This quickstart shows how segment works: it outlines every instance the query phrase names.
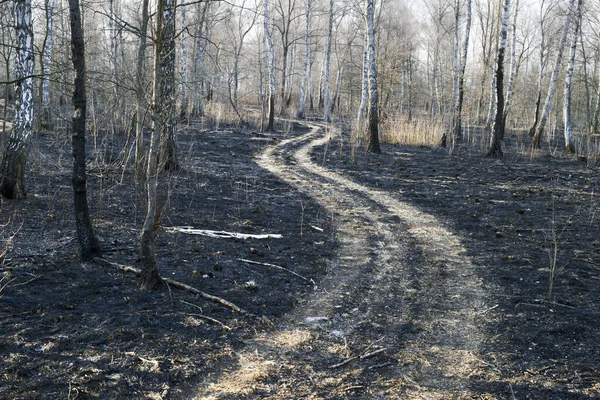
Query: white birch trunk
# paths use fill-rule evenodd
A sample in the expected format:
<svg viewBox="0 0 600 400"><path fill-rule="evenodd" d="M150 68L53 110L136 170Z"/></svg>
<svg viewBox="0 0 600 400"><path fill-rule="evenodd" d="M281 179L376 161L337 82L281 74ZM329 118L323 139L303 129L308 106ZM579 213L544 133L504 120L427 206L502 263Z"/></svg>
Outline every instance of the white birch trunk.
<svg viewBox="0 0 600 400"><path fill-rule="evenodd" d="M16 111L12 129L3 158L0 174L0 193L6 198L22 198L26 196L26 192L24 184L24 172L28 149L31 141L33 122L33 76L34 71L33 32L31 0L17 0L15 6L16 40L16 48L14 74L16 79L15 107Z"/></svg>
<svg viewBox="0 0 600 400"><path fill-rule="evenodd" d="M379 120L378 103L379 98L378 91L376 67L376 48L375 41L374 18L374 0L366 0L367 16L367 29L369 41L368 43L369 59L369 96L368 119L368 137L366 151L373 153L381 153L379 142L378 129Z"/></svg>
<svg viewBox="0 0 600 400"><path fill-rule="evenodd" d="M305 56L299 102L299 106L297 116L299 118L304 118L308 83L310 67L310 60L311 56L310 45L310 23L312 0L306 0L306 15L305 38Z"/></svg>
<svg viewBox="0 0 600 400"><path fill-rule="evenodd" d="M270 29L269 4L269 0L264 0L264 30L267 47L268 57L269 85L269 89L268 114L269 112L267 130L271 132L274 128L274 117L275 85L274 51L272 38Z"/></svg>
<svg viewBox="0 0 600 400"><path fill-rule="evenodd" d="M516 0L514 4L514 10L512 26L511 56L508 82L506 98L504 108L504 117L505 122L510 108L511 97L512 98L514 82L516 73L516 66L517 62L516 57L516 44L517 46L516 33L517 23L519 7L519 0Z"/></svg>
<svg viewBox="0 0 600 400"><path fill-rule="evenodd" d="M494 74L496 82L496 104L493 124L492 128L491 143L490 148L486 156L491 157L501 157L503 154L501 146L501 142L504 138L504 89L503 85L504 79L504 62L506 45L507 39L510 10L510 0L504 0L503 10L501 18L501 24L498 48L496 60L496 70Z"/></svg>
<svg viewBox="0 0 600 400"><path fill-rule="evenodd" d="M564 21L563 32L559 46L547 96L545 102L544 108L535 132L532 142L532 147L537 148L540 146L540 142L552 105L555 92L563 54L569 32L570 25L574 7L574 0L569 0L567 13Z"/></svg>
<svg viewBox="0 0 600 400"><path fill-rule="evenodd" d="M115 21L114 4L114 0L109 0L109 33L110 55L110 64L111 74L112 80L113 92L115 99L118 99L117 84L117 44L115 34Z"/></svg>
<svg viewBox="0 0 600 400"><path fill-rule="evenodd" d="M311 52L310 49L310 23L312 0L306 0L306 15L305 38L305 56L301 87L299 102L299 106L297 116L299 118L304 118L307 89L309 77Z"/></svg>
<svg viewBox="0 0 600 400"><path fill-rule="evenodd" d="M357 119L359 124L361 123L364 118L365 111L368 98L368 69L369 65L368 52L368 32L365 35L364 47L363 52L363 63L361 85L361 99L359 107Z"/></svg>
<svg viewBox="0 0 600 400"><path fill-rule="evenodd" d="M52 0L52 3L49 7L47 4L47 25L46 40L44 49L43 64L42 91L42 118L46 126L48 124L50 117L50 76L52 56L53 34L53 21L56 4L56 0Z"/></svg>
<svg viewBox="0 0 600 400"><path fill-rule="evenodd" d="M575 153L572 137L571 101L571 91L572 79L575 61L577 44L580 26L582 0L578 0L575 16L573 34L571 43L569 63L565 79L563 115L564 119L564 135L566 151L569 153Z"/></svg>
<svg viewBox="0 0 600 400"><path fill-rule="evenodd" d="M459 34L460 0L456 0L455 4L454 17L454 44L452 68L453 83L452 94L452 111L454 117L457 113L459 84L459 60L460 56L459 49Z"/></svg>
<svg viewBox="0 0 600 400"><path fill-rule="evenodd" d="M185 115L187 112L187 58L188 60L187 51L187 45L186 40L187 36L186 31L186 8L184 5L181 9L181 33L180 44L181 48L180 59L180 115Z"/></svg>
<svg viewBox="0 0 600 400"><path fill-rule="evenodd" d="M199 20L196 23L196 28L194 41L195 43L195 56L193 62L193 79L194 83L193 102L193 114L203 118L205 111L204 78L204 61L206 50L206 44L208 33L208 28L205 19L210 3L203 3L205 4L200 4L197 11Z"/></svg>
<svg viewBox="0 0 600 400"><path fill-rule="evenodd" d="M488 114L486 118L486 125L485 130L487 131L491 128L492 121L496 107L496 79L495 68L493 65L491 71L492 78L490 84L490 94L488 106Z"/></svg>
<svg viewBox="0 0 600 400"><path fill-rule="evenodd" d="M328 38L326 52L324 80L324 114L323 118L327 123L330 119L330 106L331 108L330 100L330 86L329 82L330 74L331 58L331 54L333 30L333 18L334 0L330 0L329 20L328 27Z"/></svg>

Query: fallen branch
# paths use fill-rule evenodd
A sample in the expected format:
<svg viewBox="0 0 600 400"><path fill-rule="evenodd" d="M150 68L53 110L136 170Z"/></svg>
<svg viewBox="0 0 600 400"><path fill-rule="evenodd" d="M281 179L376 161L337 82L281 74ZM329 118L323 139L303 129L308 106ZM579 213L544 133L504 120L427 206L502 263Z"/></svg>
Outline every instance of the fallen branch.
<svg viewBox="0 0 600 400"><path fill-rule="evenodd" d="M277 239L283 238L281 234L247 234L232 232L197 229L187 226L182 226L180 227L174 227L164 228L168 232L176 232L193 235L200 235L214 238L237 239L268 239L272 238Z"/></svg>
<svg viewBox="0 0 600 400"><path fill-rule="evenodd" d="M328 368L333 369L338 368L347 364L357 359L366 359L372 357L385 351L386 351L386 348L381 348L371 352L365 353L361 355L352 357L344 361L334 365L333 365Z"/></svg>
<svg viewBox="0 0 600 400"><path fill-rule="evenodd" d="M244 262L249 264L258 265L274 268L282 270L287 272L303 280L311 283L315 285L314 279L310 279L303 276L299 274L284 267L278 265L267 263L258 262L250 260L244 259L238 259L238 261Z"/></svg>
<svg viewBox="0 0 600 400"><path fill-rule="evenodd" d="M203 314L194 314L182 313L183 315L194 316L214 323L220 326L224 329L228 331L230 331L233 329L218 320ZM202 312L202 308L199 306L192 303L187 302L183 300L179 300L181 303L194 307L198 309Z"/></svg>
<svg viewBox="0 0 600 400"><path fill-rule="evenodd" d="M222 305L238 313L247 314L246 311L232 303L222 298L201 291L187 284L168 278L162 278L163 281L172 286L181 290L184 290L197 295L205 299ZM139 269L129 266L119 264L99 258L95 258L94 261L102 265L133 273L137 275L141 275L141 271Z"/></svg>

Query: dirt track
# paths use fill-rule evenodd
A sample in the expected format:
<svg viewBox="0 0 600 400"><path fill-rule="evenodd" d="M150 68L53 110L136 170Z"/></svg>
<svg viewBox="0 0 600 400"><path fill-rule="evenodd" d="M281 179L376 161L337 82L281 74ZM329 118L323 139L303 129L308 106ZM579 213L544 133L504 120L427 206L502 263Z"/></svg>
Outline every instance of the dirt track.
<svg viewBox="0 0 600 400"><path fill-rule="evenodd" d="M310 159L311 150L330 141L321 125L311 125L309 132L268 147L258 158L259 165L317 200L336 220L336 232L340 247L328 271L327 277L315 291L271 332L256 336L240 356L239 368L227 373L200 392L199 398L232 398L249 393L266 398L314 397L341 398L369 396L410 396L435 399L470 396L469 377L480 364L478 352L482 337L481 327L491 304L459 239L434 217L384 192L371 189L319 166ZM339 362L331 363L332 355Z"/></svg>

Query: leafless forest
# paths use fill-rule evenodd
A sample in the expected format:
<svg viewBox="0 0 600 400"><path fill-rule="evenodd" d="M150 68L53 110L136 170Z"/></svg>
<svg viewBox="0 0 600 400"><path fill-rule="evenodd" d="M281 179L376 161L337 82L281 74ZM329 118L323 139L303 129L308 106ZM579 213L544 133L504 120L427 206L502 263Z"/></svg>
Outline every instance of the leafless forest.
<svg viewBox="0 0 600 400"><path fill-rule="evenodd" d="M600 3L581 0L102 0L0 0L0 398L200 398L204 399L373 398L593 399L600 395L599 317L600 151Z"/></svg>

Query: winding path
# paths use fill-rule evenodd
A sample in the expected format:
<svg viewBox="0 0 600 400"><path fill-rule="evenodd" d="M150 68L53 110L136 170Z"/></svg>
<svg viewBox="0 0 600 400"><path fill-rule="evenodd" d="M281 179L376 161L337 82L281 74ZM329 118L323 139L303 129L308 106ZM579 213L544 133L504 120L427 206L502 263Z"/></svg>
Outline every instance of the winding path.
<svg viewBox="0 0 600 400"><path fill-rule="evenodd" d="M479 367L478 349L484 338L483 323L484 311L491 307L475 266L467 256L459 238L434 217L399 199L399 195L367 187L318 165L311 160L311 152L330 141L323 126L310 125L310 132L280 142L267 148L259 157L259 165L315 199L334 215L339 248L325 278L310 296L270 332L257 335L239 356L238 369L224 373L201 389L196 398L209 399L252 398L409 398L432 399L465 398L473 395L469 379Z"/></svg>

